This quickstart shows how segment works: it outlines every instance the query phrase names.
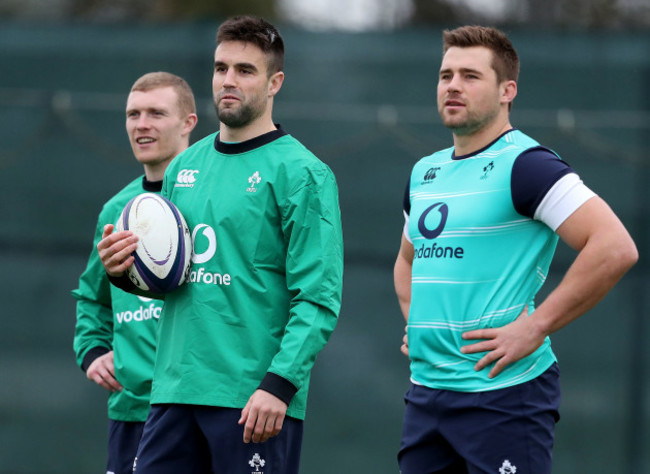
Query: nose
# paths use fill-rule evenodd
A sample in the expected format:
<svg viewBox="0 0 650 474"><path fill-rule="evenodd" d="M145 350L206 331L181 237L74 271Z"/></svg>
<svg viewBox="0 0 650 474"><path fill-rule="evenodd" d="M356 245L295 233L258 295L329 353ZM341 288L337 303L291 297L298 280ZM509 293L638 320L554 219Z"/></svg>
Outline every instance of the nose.
<svg viewBox="0 0 650 474"><path fill-rule="evenodd" d="M224 75L223 83L223 87L226 88L231 88L236 86L236 73L234 69L235 68L229 68Z"/></svg>
<svg viewBox="0 0 650 474"><path fill-rule="evenodd" d="M139 129L146 129L150 127L150 123L148 115L145 113L143 113L139 115L139 116L136 123L136 128Z"/></svg>
<svg viewBox="0 0 650 474"><path fill-rule="evenodd" d="M460 89L460 79L459 74L453 74L452 76L447 83L447 89L451 91L459 91Z"/></svg>

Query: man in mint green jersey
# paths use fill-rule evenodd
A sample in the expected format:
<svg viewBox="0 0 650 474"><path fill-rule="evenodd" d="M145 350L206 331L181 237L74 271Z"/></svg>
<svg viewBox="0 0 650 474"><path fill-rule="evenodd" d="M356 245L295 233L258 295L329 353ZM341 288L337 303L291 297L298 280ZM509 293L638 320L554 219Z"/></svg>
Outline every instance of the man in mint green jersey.
<svg viewBox="0 0 650 474"><path fill-rule="evenodd" d="M551 473L554 428L559 415L559 377L556 359L550 347L549 336L595 306L638 259L636 247L625 228L605 202L586 187L575 172L554 153L512 126L508 115L517 91L519 60L510 40L497 29L469 26L443 32L443 55L437 90L438 109L444 125L452 131L453 146L422 159L413 167L404 198L405 225L394 270L395 290L408 327L402 351L409 355L412 385L407 393L399 464L402 474L443 473L498 473L541 474ZM559 237L577 251L577 257L558 286L535 310L533 301L546 276Z"/></svg>
<svg viewBox="0 0 650 474"><path fill-rule="evenodd" d="M123 474L132 472L134 459L150 405L151 384L155 352L157 323L162 309L162 301L133 295L111 286L96 249L91 253L88 264L79 281L79 288L72 292L77 301L77 318L74 340L74 348L78 364L90 379L110 392L108 403L109 429L107 473ZM133 85L126 103L126 128L135 159L144 166L144 175L131 182L105 204L99 216L95 237L95 247L101 238L104 226L116 222L125 204L133 197L144 192L160 193L164 171L175 156L188 147L191 132L197 123L194 98L191 88L181 77L165 72L153 72L140 77Z"/></svg>
<svg viewBox="0 0 650 474"><path fill-rule="evenodd" d="M156 358L150 412L138 452L135 473L235 473L298 474L310 371L317 356L335 327L341 302L343 262L342 234L336 182L332 170L272 120L273 102L283 83L284 45L278 30L266 21L248 16L231 18L219 26L212 84L220 131L203 138L176 158L166 171L161 193L177 205L192 231L193 245L192 271L186 284L165 296L165 305L159 324L159 344ZM107 226L97 249L111 280L132 291L124 272L131 263L138 239L128 232L113 232L113 226Z"/></svg>

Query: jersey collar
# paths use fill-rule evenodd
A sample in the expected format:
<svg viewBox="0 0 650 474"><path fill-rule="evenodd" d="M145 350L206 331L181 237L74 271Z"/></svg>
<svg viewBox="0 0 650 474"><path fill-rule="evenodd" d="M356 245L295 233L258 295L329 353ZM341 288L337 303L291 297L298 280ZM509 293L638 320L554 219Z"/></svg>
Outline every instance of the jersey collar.
<svg viewBox="0 0 650 474"><path fill-rule="evenodd" d="M461 160L469 158L477 155L481 153L489 148L504 136L509 133L516 130L516 128L511 128L500 135L494 140L484 147L478 150L468 154L459 156L456 156L455 151L456 150L452 151L452 160Z"/></svg>
<svg viewBox="0 0 650 474"><path fill-rule="evenodd" d="M146 179L146 176L143 176L142 181L142 186L145 191L150 192L161 192L162 188L162 184L163 182L162 180L158 181L150 181Z"/></svg>
<svg viewBox="0 0 650 474"><path fill-rule="evenodd" d="M246 141L235 143L228 143L220 141L218 132L215 138L214 145L216 151L225 154L238 154L250 151L265 145L283 136L288 134L284 131L279 124L275 124L277 129L258 136Z"/></svg>

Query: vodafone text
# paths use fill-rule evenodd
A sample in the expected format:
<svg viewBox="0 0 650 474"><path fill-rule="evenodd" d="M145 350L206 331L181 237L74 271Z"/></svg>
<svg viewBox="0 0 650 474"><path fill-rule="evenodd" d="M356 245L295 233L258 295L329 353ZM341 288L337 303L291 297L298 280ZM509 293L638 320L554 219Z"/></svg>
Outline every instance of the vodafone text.
<svg viewBox="0 0 650 474"><path fill-rule="evenodd" d="M439 258L462 259L464 256L464 249L461 247L438 247L436 242L429 246L424 245L414 250L414 258L434 258L441 259Z"/></svg>
<svg viewBox="0 0 650 474"><path fill-rule="evenodd" d="M126 311L120 312L115 315L118 323L128 323L132 321L140 321L149 320L154 318L159 320L162 308L152 302L148 307L142 306L135 311Z"/></svg>
<svg viewBox="0 0 650 474"><path fill-rule="evenodd" d="M205 268L200 268L197 270L191 270L189 277L188 282L193 283L201 283L219 285L224 285L229 286L231 283L231 275L227 273L224 274L218 273L205 272Z"/></svg>

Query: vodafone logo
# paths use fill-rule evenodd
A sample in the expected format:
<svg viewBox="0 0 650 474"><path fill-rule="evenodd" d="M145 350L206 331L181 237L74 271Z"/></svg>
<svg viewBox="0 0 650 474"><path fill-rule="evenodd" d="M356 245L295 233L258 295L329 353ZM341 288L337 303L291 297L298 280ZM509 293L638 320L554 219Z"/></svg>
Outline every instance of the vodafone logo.
<svg viewBox="0 0 650 474"><path fill-rule="evenodd" d="M446 223L448 215L448 206L442 202L438 202L428 207L422 214L418 222L418 228L421 234L427 239L434 239L442 233ZM430 223L435 223L437 220L437 226L432 229L427 226L428 221L427 217L433 210L436 210L437 217Z"/></svg>
<svg viewBox="0 0 650 474"><path fill-rule="evenodd" d="M210 260L216 252L217 246L216 235L213 228L206 224L198 224L194 229L192 233L192 241L194 252L192 256L192 262L196 264L204 263Z"/></svg>
<svg viewBox="0 0 650 474"><path fill-rule="evenodd" d="M177 182L174 187L193 187L197 179L195 175L199 173L199 170L186 169L182 169L177 175Z"/></svg>
<svg viewBox="0 0 650 474"><path fill-rule="evenodd" d="M215 231L212 227L206 224L198 224L194 229L192 233L193 252L192 259L193 264L202 264L207 262L215 255L217 248L217 243ZM192 283L209 285L230 286L232 282L232 276L228 273L224 273L214 272L202 267L194 267L190 273L187 282Z"/></svg>
<svg viewBox="0 0 650 474"><path fill-rule="evenodd" d="M425 209L418 221L418 228L423 237L429 240L436 239L443 231L447 221L449 210L448 205L442 202L438 202ZM414 259L443 259L458 260L465 258L465 251L463 247L443 246L438 246L438 242L423 243L419 248L414 248Z"/></svg>

